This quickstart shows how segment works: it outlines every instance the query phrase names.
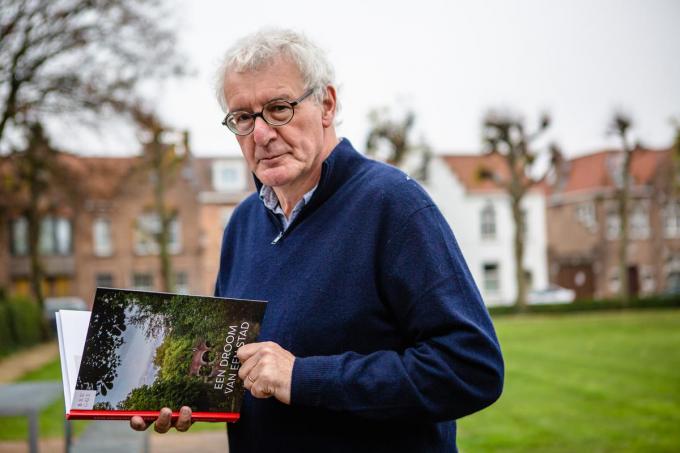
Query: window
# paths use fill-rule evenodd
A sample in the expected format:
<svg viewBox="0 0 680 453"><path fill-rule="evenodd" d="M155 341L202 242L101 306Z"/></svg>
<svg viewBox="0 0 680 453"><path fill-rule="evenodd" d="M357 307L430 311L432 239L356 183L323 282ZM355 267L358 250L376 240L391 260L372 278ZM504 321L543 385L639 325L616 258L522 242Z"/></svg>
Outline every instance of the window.
<svg viewBox="0 0 680 453"><path fill-rule="evenodd" d="M482 239L494 239L496 236L496 229L495 210L492 204L488 203L481 211L481 235Z"/></svg>
<svg viewBox="0 0 680 453"><path fill-rule="evenodd" d="M608 284L608 288L611 293L618 293L621 287L619 275L619 269L615 267L610 270L609 275Z"/></svg>
<svg viewBox="0 0 680 453"><path fill-rule="evenodd" d="M664 236L667 238L676 238L680 237L680 201L674 201L666 205L663 210L663 214Z"/></svg>
<svg viewBox="0 0 680 453"><path fill-rule="evenodd" d="M649 294L654 293L656 285L654 279L653 270L651 266L642 266L640 275L641 283L641 292Z"/></svg>
<svg viewBox="0 0 680 453"><path fill-rule="evenodd" d="M246 187L245 170L243 164L240 160L231 161L223 160L215 161L212 166L212 179L214 190L222 192L236 192L244 190Z"/></svg>
<svg viewBox="0 0 680 453"><path fill-rule="evenodd" d="M113 276L111 273L98 273L96 276L96 286L99 287L114 287Z"/></svg>
<svg viewBox="0 0 680 453"><path fill-rule="evenodd" d="M646 203L638 203L633 208L630 218L630 239L645 240L649 238L650 230L648 207Z"/></svg>
<svg viewBox="0 0 680 453"><path fill-rule="evenodd" d="M40 230L40 233L38 245L38 249L41 255L51 255L56 243L55 238L55 232L54 223L48 218L43 219Z"/></svg>
<svg viewBox="0 0 680 453"><path fill-rule="evenodd" d="M12 245L11 249L13 254L17 256L24 256L28 254L28 222L26 218L22 217L12 221Z"/></svg>
<svg viewBox="0 0 680 453"><path fill-rule="evenodd" d="M38 249L42 255L70 255L72 250L72 237L71 224L68 219L59 217L48 216L42 220L41 225Z"/></svg>
<svg viewBox="0 0 680 453"><path fill-rule="evenodd" d="M189 294L189 289L187 273L185 272L178 272L175 276L174 288L174 292L181 294Z"/></svg>
<svg viewBox="0 0 680 453"><path fill-rule="evenodd" d="M673 294L680 294L680 271L675 271L667 274L666 285L666 292Z"/></svg>
<svg viewBox="0 0 680 453"><path fill-rule="evenodd" d="M111 235L111 225L109 220L105 218L96 218L93 223L93 233L94 255L102 257L107 257L113 255L113 247Z"/></svg>
<svg viewBox="0 0 680 453"><path fill-rule="evenodd" d="M40 230L40 236L38 239L38 250L41 255L70 255L72 252L72 234L71 223L69 219L58 217L49 216L42 219ZM13 221L12 226L12 253L17 256L24 256L28 254L29 250L28 232L29 226L26 218L22 217Z"/></svg>
<svg viewBox="0 0 680 453"><path fill-rule="evenodd" d="M597 226L595 207L594 203L590 202L587 202L576 205L575 210L575 215L578 221L586 228L592 232L596 232Z"/></svg>
<svg viewBox="0 0 680 453"><path fill-rule="evenodd" d="M137 224L135 230L134 250L137 255L150 255L159 253L159 248L158 239L161 228L161 223L159 217L154 213L144 213L137 218ZM178 254L181 250L181 228L179 219L176 216L171 219L169 226L168 251L172 254Z"/></svg>
<svg viewBox="0 0 680 453"><path fill-rule="evenodd" d="M133 273L133 288L137 290L142 290L151 291L154 289L153 284L153 278L151 274L147 273Z"/></svg>
<svg viewBox="0 0 680 453"><path fill-rule="evenodd" d="M489 293L496 293L500 290L499 271L499 267L497 263L485 263L483 266L483 282L485 291Z"/></svg>
<svg viewBox="0 0 680 453"><path fill-rule="evenodd" d="M666 275L666 285L665 292L672 294L680 294L680 257L677 253L668 258L664 267L664 271Z"/></svg>
<svg viewBox="0 0 680 453"><path fill-rule="evenodd" d="M621 224L619 214L615 211L611 210L607 212L606 235L607 240L615 240L619 238L620 234Z"/></svg>
<svg viewBox="0 0 680 453"><path fill-rule="evenodd" d="M528 233L529 228L528 217L528 211L525 209L521 209L520 215L521 221L521 234L523 238L526 238Z"/></svg>

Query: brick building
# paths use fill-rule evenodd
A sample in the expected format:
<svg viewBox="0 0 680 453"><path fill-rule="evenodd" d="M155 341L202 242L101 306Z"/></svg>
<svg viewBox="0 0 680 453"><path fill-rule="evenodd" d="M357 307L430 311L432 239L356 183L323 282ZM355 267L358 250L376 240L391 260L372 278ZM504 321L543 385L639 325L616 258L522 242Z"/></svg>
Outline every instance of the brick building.
<svg viewBox="0 0 680 453"><path fill-rule="evenodd" d="M59 187L51 187L46 202L48 214L42 222L40 243L41 257L45 275L43 286L45 296L76 296L91 302L96 286L102 286L160 290L160 263L155 235L159 227L158 217L153 213L154 200L151 173L142 166L140 157L105 158L77 156L63 153L60 158L80 180L77 196L65 197ZM242 158L199 158L188 155L167 191L166 201L173 215L169 245L176 292L212 295L217 272L222 232L236 204L252 191L253 184ZM0 220L0 285L10 293L28 294L30 269L27 239L28 223L19 210L11 210L11 199Z"/></svg>
<svg viewBox="0 0 680 453"><path fill-rule="evenodd" d="M554 173L549 181L550 186L547 205L548 251L550 266L550 280L561 286L575 290L578 298L598 298L616 296L619 290L619 273L618 260L620 221L616 196L620 183L623 154L618 151L603 151L569 160ZM637 295L680 291L680 202L673 188L674 180L678 176L672 171L674 164L670 150L653 150L638 148L632 154L630 182L628 268L630 294Z"/></svg>

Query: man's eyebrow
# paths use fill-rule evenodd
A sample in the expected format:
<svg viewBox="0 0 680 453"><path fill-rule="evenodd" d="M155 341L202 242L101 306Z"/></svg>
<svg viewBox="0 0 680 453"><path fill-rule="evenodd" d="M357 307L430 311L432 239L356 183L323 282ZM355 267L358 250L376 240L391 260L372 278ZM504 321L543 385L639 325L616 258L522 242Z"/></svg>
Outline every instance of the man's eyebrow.
<svg viewBox="0 0 680 453"><path fill-rule="evenodd" d="M294 97L296 96L289 94L281 94L283 95L278 95L274 97L272 97L263 102L262 105L264 105L270 102L280 100L290 101L296 98ZM255 110L241 107L238 107L233 109L229 109L229 112L241 111L248 112L252 112Z"/></svg>

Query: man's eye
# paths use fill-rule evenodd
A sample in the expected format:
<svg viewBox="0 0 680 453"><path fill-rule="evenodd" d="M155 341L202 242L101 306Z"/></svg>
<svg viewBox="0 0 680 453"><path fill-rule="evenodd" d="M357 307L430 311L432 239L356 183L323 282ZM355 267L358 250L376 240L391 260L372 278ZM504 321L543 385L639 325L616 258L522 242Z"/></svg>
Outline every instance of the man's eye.
<svg viewBox="0 0 680 453"><path fill-rule="evenodd" d="M233 117L234 122L237 123L243 123L251 121L253 116L252 114L244 113L238 113L240 114L235 114Z"/></svg>

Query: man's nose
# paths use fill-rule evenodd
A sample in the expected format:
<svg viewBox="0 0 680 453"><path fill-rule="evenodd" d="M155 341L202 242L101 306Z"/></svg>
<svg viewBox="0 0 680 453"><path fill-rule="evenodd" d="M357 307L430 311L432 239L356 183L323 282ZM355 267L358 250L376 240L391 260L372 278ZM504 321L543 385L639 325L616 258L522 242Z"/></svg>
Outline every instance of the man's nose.
<svg viewBox="0 0 680 453"><path fill-rule="evenodd" d="M271 125L267 124L261 117L255 119L254 129L252 133L255 144L262 146L264 146L275 137L276 133Z"/></svg>

